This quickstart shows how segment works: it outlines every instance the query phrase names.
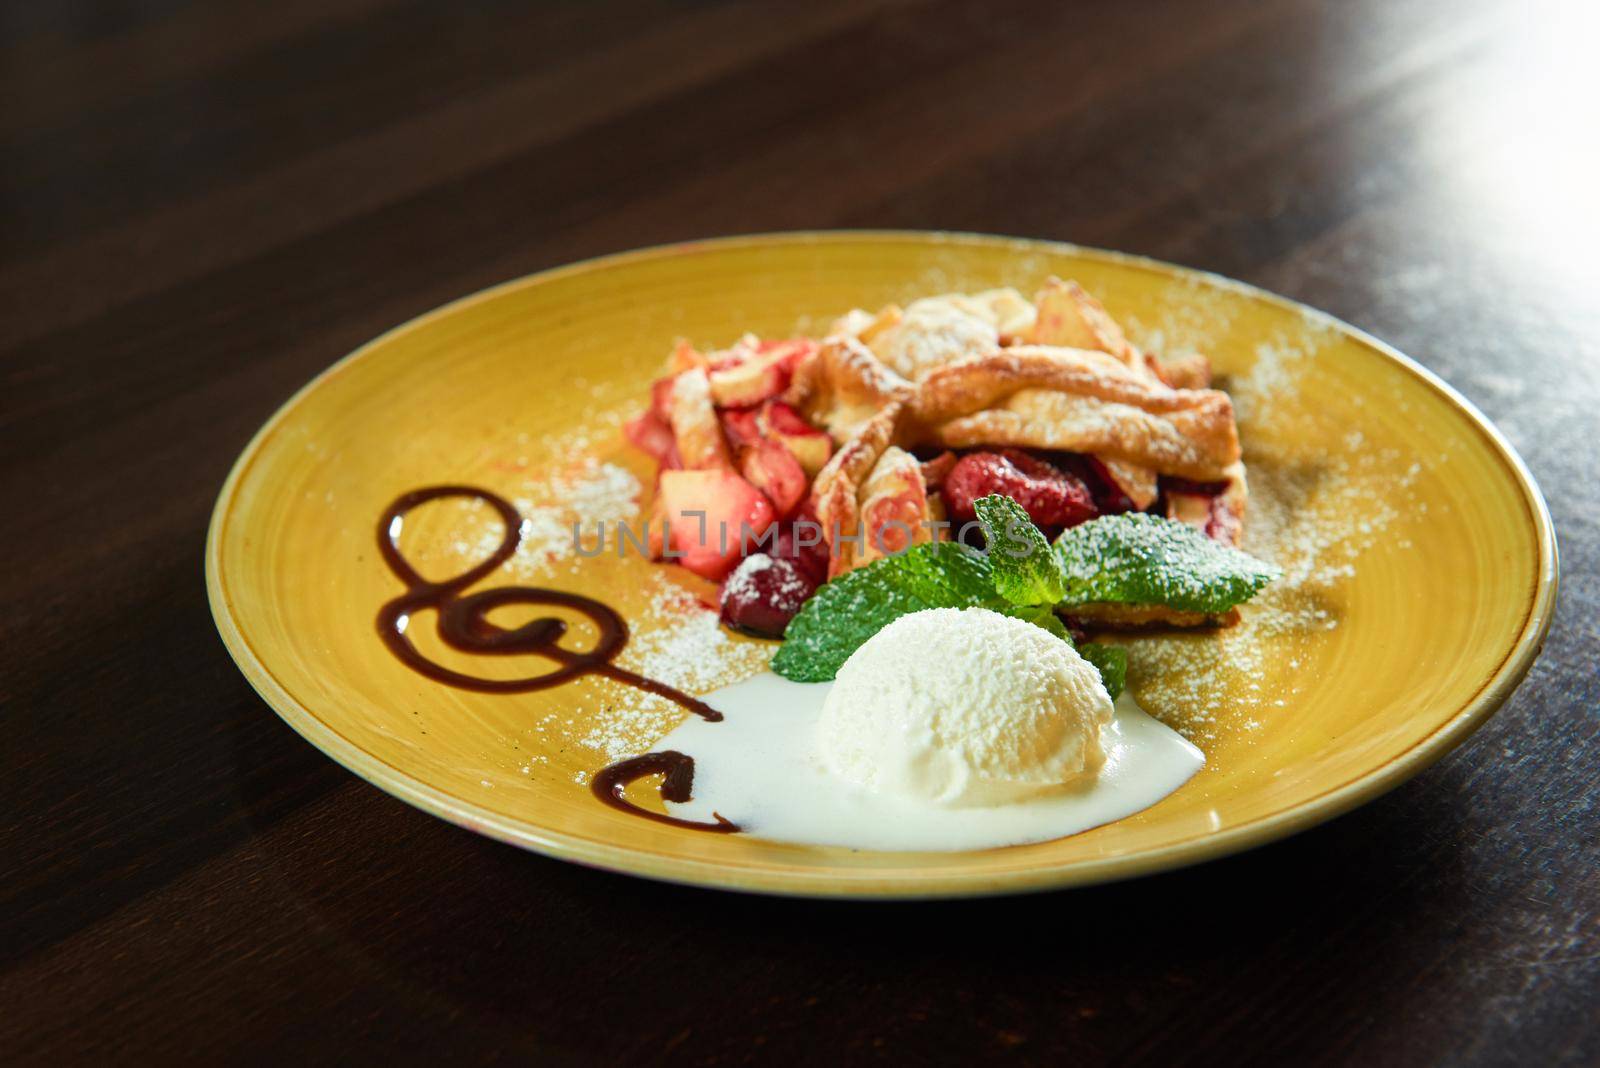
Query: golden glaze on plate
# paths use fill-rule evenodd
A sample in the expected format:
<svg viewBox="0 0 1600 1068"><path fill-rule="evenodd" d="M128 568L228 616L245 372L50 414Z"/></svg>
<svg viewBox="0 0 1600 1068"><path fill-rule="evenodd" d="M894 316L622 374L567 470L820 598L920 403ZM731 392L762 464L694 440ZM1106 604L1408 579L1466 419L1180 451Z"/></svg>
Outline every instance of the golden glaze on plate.
<svg viewBox="0 0 1600 1068"><path fill-rule="evenodd" d="M330 369L289 401L247 448L220 494L207 543L207 582L217 626L245 675L273 708L313 744L378 787L464 827L553 856L646 876L721 887L797 894L902 897L998 893L1104 881L1221 856L1297 831L1366 801L1436 761L1495 710L1528 669L1547 626L1556 584L1555 544L1544 503L1519 459L1477 411L1432 376L1382 344L1325 316L1245 286L1152 261L1049 243L947 233L834 233L737 238L632 252L545 272L470 297L388 332ZM476 483L535 509L528 548L491 581L575 589L609 603L637 626L629 667L660 663L661 649L721 647L728 669L686 681L701 691L759 670L768 647L697 625L691 599L711 596L711 586L641 559L545 557L575 500L592 516L628 511L629 472L647 487L651 464L621 443L617 423L637 411L675 336L722 345L742 334L819 330L844 309L1009 284L1028 292L1052 273L1082 282L1148 347L1173 355L1188 347L1209 355L1238 406L1253 499L1245 546L1284 563L1289 575L1229 632L1133 639L1131 685L1144 706L1205 749L1208 767L1162 803L1122 822L1053 843L961 854L863 854L693 833L630 817L597 804L582 780L624 750L643 751L679 714L621 715L640 695L603 679L510 697L445 689L391 659L372 626L377 607L400 589L375 552L376 517L402 491L440 482ZM402 543L427 577L463 572L499 539L487 510L440 502L413 514ZM528 662L466 662L433 641L431 618L414 618L411 633L425 652L484 675L527 675Z"/></svg>

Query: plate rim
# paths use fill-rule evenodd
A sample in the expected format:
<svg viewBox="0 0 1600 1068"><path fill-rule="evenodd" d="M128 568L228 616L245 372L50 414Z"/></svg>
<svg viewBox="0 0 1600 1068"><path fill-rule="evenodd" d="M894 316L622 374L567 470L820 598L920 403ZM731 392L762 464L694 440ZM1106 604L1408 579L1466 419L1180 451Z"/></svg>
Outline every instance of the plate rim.
<svg viewBox="0 0 1600 1068"><path fill-rule="evenodd" d="M244 446L218 493L207 530L204 573L213 622L237 668L274 713L306 741L364 781L425 812L476 833L556 859L681 885L809 898L931 899L1025 893L1104 883L1184 867L1252 849L1343 815L1427 769L1461 744L1506 702L1536 660L1550 625L1559 582L1559 550L1549 510L1536 481L1513 445L1474 404L1439 376L1393 346L1324 311L1225 275L1140 255L1046 239L950 230L841 229L748 233L661 244L605 254L537 271L467 294L408 319L355 348L310 379L277 408ZM1140 852L1002 872L946 872L924 878L915 874L761 869L648 852L542 827L494 812L425 783L345 739L281 685L254 650L233 615L223 573L222 534L238 502L238 487L272 436L306 398L326 381L394 336L510 290L613 266L694 252L776 244L803 245L862 241L1000 246L1022 253L1044 251L1136 267L1175 279L1197 280L1271 304L1351 336L1407 371L1461 412L1511 473L1536 534L1539 564L1520 633L1494 672L1454 716L1373 770L1284 810L1195 840Z"/></svg>

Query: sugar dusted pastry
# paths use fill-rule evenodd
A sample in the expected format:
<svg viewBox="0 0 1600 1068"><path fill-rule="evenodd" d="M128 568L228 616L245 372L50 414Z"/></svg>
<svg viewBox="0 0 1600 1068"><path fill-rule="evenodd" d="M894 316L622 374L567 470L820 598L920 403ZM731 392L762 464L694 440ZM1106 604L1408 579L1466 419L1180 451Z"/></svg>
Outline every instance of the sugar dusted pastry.
<svg viewBox="0 0 1600 1068"><path fill-rule="evenodd" d="M937 528L933 525L942 515L924 480L920 463L911 453L891 444L881 454L859 490L859 520L862 543L857 552L858 563L866 563L885 555L896 554L912 546L932 540Z"/></svg>
<svg viewBox="0 0 1600 1068"><path fill-rule="evenodd" d="M918 436L929 443L954 447L1006 445L1095 454L1148 467L1158 472L1198 480L1220 479L1241 454L1230 399L1216 390L1175 390L1100 352L1042 346L1019 346L949 364L926 378L913 398L909 409L919 428Z"/></svg>
<svg viewBox="0 0 1600 1068"><path fill-rule="evenodd" d="M1138 347L1101 303L1074 281L1049 278L1031 301L1014 288L947 294L841 315L825 338L766 341L747 335L729 348L704 354L682 342L673 354L674 376L656 386L657 409L629 425L628 435L667 467L725 471L771 503L776 515L814 518L821 533L820 563L805 569L821 582L970 524L972 501L992 493L1013 498L1048 536L1103 515L1149 511L1189 524L1216 542L1237 547L1246 520L1248 493L1233 405L1225 392L1209 388L1209 361L1195 353L1167 363ZM1077 615L1083 622L1127 627L1227 622L1222 615L1175 611L1158 605L1086 605ZM713 515L745 513L748 502L723 479L702 509ZM726 556L703 551L708 573L731 566ZM674 529L671 544L694 540Z"/></svg>
<svg viewBox="0 0 1600 1068"><path fill-rule="evenodd" d="M848 335L834 335L824 340L814 355L798 364L785 399L815 425L823 427L840 443L848 439L891 403L907 400L914 391L913 384L879 361L861 341Z"/></svg>
<svg viewBox="0 0 1600 1068"><path fill-rule="evenodd" d="M858 309L835 322L834 334L861 342L851 376L855 382L878 382L885 371L920 386L956 364L1027 348L1100 352L1120 363L1132 379L1153 386L1203 392L1210 381L1209 360L1192 353L1166 364L1135 346L1103 305L1076 283L1051 277L1029 304L1016 289L996 289L974 294L948 294L916 301L904 309L891 305L875 315ZM1155 505L1161 492L1160 475L1178 473L1179 468L1147 461L1134 454L1163 449L1184 452L1183 437L1152 421L1149 405L1133 405L1143 411L1114 410L1076 398L1093 395L1093 388L1066 389L1059 382L1043 390L1008 390L1003 401L992 396L980 408L963 412L935 434L932 442L958 447L981 445L1059 449L1090 454L1101 477L1112 483L1130 506L1140 511ZM1201 523L1236 540L1243 521L1246 492L1243 478L1229 481L1219 471L1231 462L1214 463L1205 481L1228 481L1225 507ZM956 383L965 386L988 377L995 386L1005 387L1007 370L1003 361L970 367ZM861 423L858 410L852 419L834 420L829 426L844 432ZM1101 453L1090 444L1098 436L1116 444ZM879 372L861 364L869 352L882 366ZM1172 513L1194 516L1193 504ZM1230 412L1221 422L1232 425Z"/></svg>
<svg viewBox="0 0 1600 1068"><path fill-rule="evenodd" d="M828 572L830 576L841 574L862 562L857 548L863 544L861 517L862 495L870 477L885 454L893 445L904 411L902 403L892 402L879 412L838 449L813 483L811 500L813 512L830 549Z"/></svg>

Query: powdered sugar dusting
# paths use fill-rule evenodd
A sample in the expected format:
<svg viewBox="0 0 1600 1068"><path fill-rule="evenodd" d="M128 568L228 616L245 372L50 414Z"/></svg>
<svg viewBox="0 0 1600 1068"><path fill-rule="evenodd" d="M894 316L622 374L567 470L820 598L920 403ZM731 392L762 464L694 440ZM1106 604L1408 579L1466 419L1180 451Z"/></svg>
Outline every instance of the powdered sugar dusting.
<svg viewBox="0 0 1600 1068"><path fill-rule="evenodd" d="M637 512L642 487L633 473L618 465L589 458L578 463L577 470L568 475L559 475L513 501L524 517L518 558L549 561L574 554L574 523L583 532L632 520Z"/></svg>
<svg viewBox="0 0 1600 1068"><path fill-rule="evenodd" d="M758 576L772 569L773 563L772 557L765 553L755 553L743 560L726 579L724 585L724 596L734 598L754 596L759 590Z"/></svg>
<svg viewBox="0 0 1600 1068"><path fill-rule="evenodd" d="M593 547L598 524L606 529L608 549L613 544L615 527L636 521L644 486L631 469L603 458L619 440L622 420L635 401L624 408L587 411L578 427L541 435L524 432L482 449L475 466L490 473L473 478L474 464L465 465L461 481L486 484L509 499L521 517L516 554L504 565L504 575L515 581L547 577L559 573L576 574L586 561L578 552L573 525L578 525L582 546ZM451 533L443 538L424 537L405 548L408 556L429 574L456 575L490 556L505 538L497 513L483 500L462 500L427 506L443 510L443 529ZM405 528L437 528L433 518L408 517Z"/></svg>
<svg viewBox="0 0 1600 1068"><path fill-rule="evenodd" d="M902 376L919 382L933 370L960 358L993 350L999 343L999 333L993 325L940 297L914 301L906 310L903 320L872 340L869 347L889 366Z"/></svg>
<svg viewBox="0 0 1600 1068"><path fill-rule="evenodd" d="M1271 406L1298 392L1298 383L1305 369L1303 364L1314 358L1314 352L1306 347L1280 339L1258 344L1255 348L1255 359L1249 374L1229 384L1229 392L1240 424L1263 422Z"/></svg>
<svg viewBox="0 0 1600 1068"><path fill-rule="evenodd" d="M647 608L639 618L629 621L633 636L617 661L618 665L691 694L699 694L746 678L765 669L777 645L735 637L722 627L717 613L675 582L661 568L649 577L653 588ZM686 713L673 701L629 687L607 687L606 698L583 716L584 733L576 740L614 760L641 751L680 722Z"/></svg>
<svg viewBox="0 0 1600 1068"><path fill-rule="evenodd" d="M1421 462L1392 450L1372 447L1359 430L1348 430L1338 448L1321 450L1308 460L1304 446L1281 442L1261 424L1270 408L1296 399L1302 375L1316 353L1301 346L1263 345L1251 372L1231 384L1243 423L1250 494L1244 549L1283 568L1284 574L1244 608L1239 625L1214 632L1142 636L1127 643L1131 683L1143 706L1199 745L1224 733L1257 730L1267 719L1291 713L1297 696L1320 681L1304 667L1312 660L1318 636L1340 627L1347 586L1362 556L1382 543L1387 552L1414 549L1407 539L1389 533L1404 509L1422 507L1411 500L1412 490L1424 469Z"/></svg>
<svg viewBox="0 0 1600 1068"><path fill-rule="evenodd" d="M1119 313L1118 318L1130 340L1144 350L1162 358L1171 358L1190 352L1209 353L1217 337L1232 327L1237 298L1237 284L1217 276L1184 274L1170 281L1158 302L1159 314L1152 322L1132 313Z"/></svg>
<svg viewBox="0 0 1600 1068"><path fill-rule="evenodd" d="M519 548L505 567L514 578L527 579L553 572L562 564L579 562L575 525L584 545L592 545L599 525L605 528L608 540L615 525L635 521L643 488L635 474L622 466L589 456L575 459L535 477L526 478L513 492L511 501L522 517ZM446 547L466 566L491 554L503 538L496 521L463 526L469 532L451 541Z"/></svg>

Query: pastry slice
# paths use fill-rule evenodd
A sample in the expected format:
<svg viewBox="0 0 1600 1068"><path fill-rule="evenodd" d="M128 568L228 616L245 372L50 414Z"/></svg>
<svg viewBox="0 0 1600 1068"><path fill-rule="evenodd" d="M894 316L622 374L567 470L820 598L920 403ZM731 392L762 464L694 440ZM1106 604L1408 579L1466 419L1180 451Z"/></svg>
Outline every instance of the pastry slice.
<svg viewBox="0 0 1600 1068"><path fill-rule="evenodd" d="M1100 303L1075 282L1050 277L1036 297L1036 318L1028 338L1031 344L1099 351L1112 355L1142 378L1167 382L1159 361L1139 349L1130 342L1121 328Z"/></svg>
<svg viewBox="0 0 1600 1068"><path fill-rule="evenodd" d="M891 444L883 451L859 490L858 504L861 545L855 549L857 563L867 563L882 556L897 554L912 546L933 540L937 528L934 521L943 517L936 497L931 498L923 476L921 463L910 453Z"/></svg>
<svg viewBox="0 0 1600 1068"><path fill-rule="evenodd" d="M1248 497L1232 405L1226 394L1209 388L1209 366L1202 357L1163 363L1135 346L1105 309L1076 283L1051 278L1031 303L1013 288L947 295L842 316L827 339L766 341L747 335L728 349L704 353L680 342L672 356L670 375L654 384L650 409L625 427L629 439L656 457L675 494L703 511L741 515L762 508L778 517L816 517L829 548L829 577L939 537L950 524L972 521L973 502L987 493L1003 493L1020 503L1042 530L1058 531L1103 514L1155 510L1192 524L1220 543L1239 544ZM1116 627L1227 622L1159 607L1088 605L1073 611L1085 624ZM730 561L706 556L706 574Z"/></svg>
<svg viewBox="0 0 1600 1068"><path fill-rule="evenodd" d="M920 383L939 369L956 362L1023 343L1101 351L1116 358L1140 378L1161 384L1203 387L1209 382L1209 365L1200 357L1176 367L1167 367L1132 344L1103 306L1076 283L1051 277L1031 303L1013 288L1000 288L972 294L954 293L918 300L904 309L890 304L875 315L857 308L833 324L834 336L854 338L873 358L886 370L911 383ZM1155 470L1111 456L1095 457L1101 477L1116 486L1133 508L1150 508L1160 493ZM860 422L841 421L841 431Z"/></svg>
<svg viewBox="0 0 1600 1068"><path fill-rule="evenodd" d="M1095 351L1029 345L962 360L935 371L920 384L908 407L918 443L960 448L984 445L1005 445L1086 453L1197 481L1222 480L1241 456L1231 401L1219 390L1179 390L1152 380L1107 353Z"/></svg>
<svg viewBox="0 0 1600 1068"><path fill-rule="evenodd" d="M903 399L893 400L842 445L814 483L812 502L833 551L830 572L834 576L895 549L872 536L887 527L889 516L911 524L918 541L930 539L950 508L946 490L959 503L977 492L1003 492L1005 479L1037 479L1044 475L1071 482L1070 464L1121 464L1151 472L1173 513L1220 541L1237 545L1247 496L1231 400L1218 390L1175 389L1141 369L1102 351L1022 345L956 361L932 371ZM1090 605L1073 611L1084 623L1107 627L1188 626L1229 622L1232 617L1212 617L1154 606ZM990 463L999 481L993 490L956 485L959 467ZM950 450L920 464L909 450L916 447ZM1042 526L1081 521L1078 517L1040 521Z"/></svg>
<svg viewBox="0 0 1600 1068"><path fill-rule="evenodd" d="M894 443L904 414L904 402L893 401L860 426L859 430L836 451L814 480L810 503L829 548L829 577L834 577L866 562L864 554L867 544L862 524L863 502L877 504L892 497L892 483L905 468L899 460L892 458L875 485L872 479L888 452L903 453ZM928 494L918 466L916 481L925 508Z"/></svg>
<svg viewBox="0 0 1600 1068"><path fill-rule="evenodd" d="M811 424L826 429L836 443L841 444L853 438L887 407L905 401L915 391L913 384L881 362L857 337L838 334L825 339L815 352L797 363L790 386L783 399Z"/></svg>
<svg viewBox="0 0 1600 1068"><path fill-rule="evenodd" d="M852 337L861 342L884 366L914 383L939 366L1027 338L1035 317L1034 307L1017 290L1007 287L970 294L951 293L917 300L904 308L889 304L875 315L857 308L834 322L831 335Z"/></svg>
<svg viewBox="0 0 1600 1068"><path fill-rule="evenodd" d="M1248 495L1231 400L1221 391L1178 389L1165 385L1138 367L1101 352L1021 345L1002 353L952 365L926 379L911 406L911 418L920 424L919 435L950 447L1006 442L1036 448L1092 454L1104 463L1117 463L1159 474L1168 514L1196 526L1213 539L1237 547L1241 539ZM1236 610L1214 616L1163 607L1106 604L1074 607L1072 615L1085 625L1122 629L1158 626L1228 625L1238 619Z"/></svg>
<svg viewBox="0 0 1600 1068"><path fill-rule="evenodd" d="M1098 350L1113 355L1140 376L1182 389L1203 389L1210 385L1211 367L1204 355L1192 353L1162 362L1132 344L1103 306L1077 283L1051 277L1036 297L1037 315L1030 337L1036 344ZM1236 546L1240 540L1247 492L1242 465L1222 485L1202 494L1183 494L1168 490L1167 514L1200 527L1215 539ZM1120 460L1101 457L1110 478L1123 488L1136 508L1145 509L1158 498L1158 481L1154 470Z"/></svg>
<svg viewBox="0 0 1600 1068"><path fill-rule="evenodd" d="M1199 389L1209 385L1209 364L1201 357L1197 365L1191 361L1175 371L1133 345L1102 304L1075 282L1050 277L1035 298L1036 314L1029 337L1033 344L1100 351L1115 357L1143 380ZM1107 478L1116 483L1135 508L1142 510L1154 503L1159 493L1157 475L1153 469L1114 458L1100 457Z"/></svg>

